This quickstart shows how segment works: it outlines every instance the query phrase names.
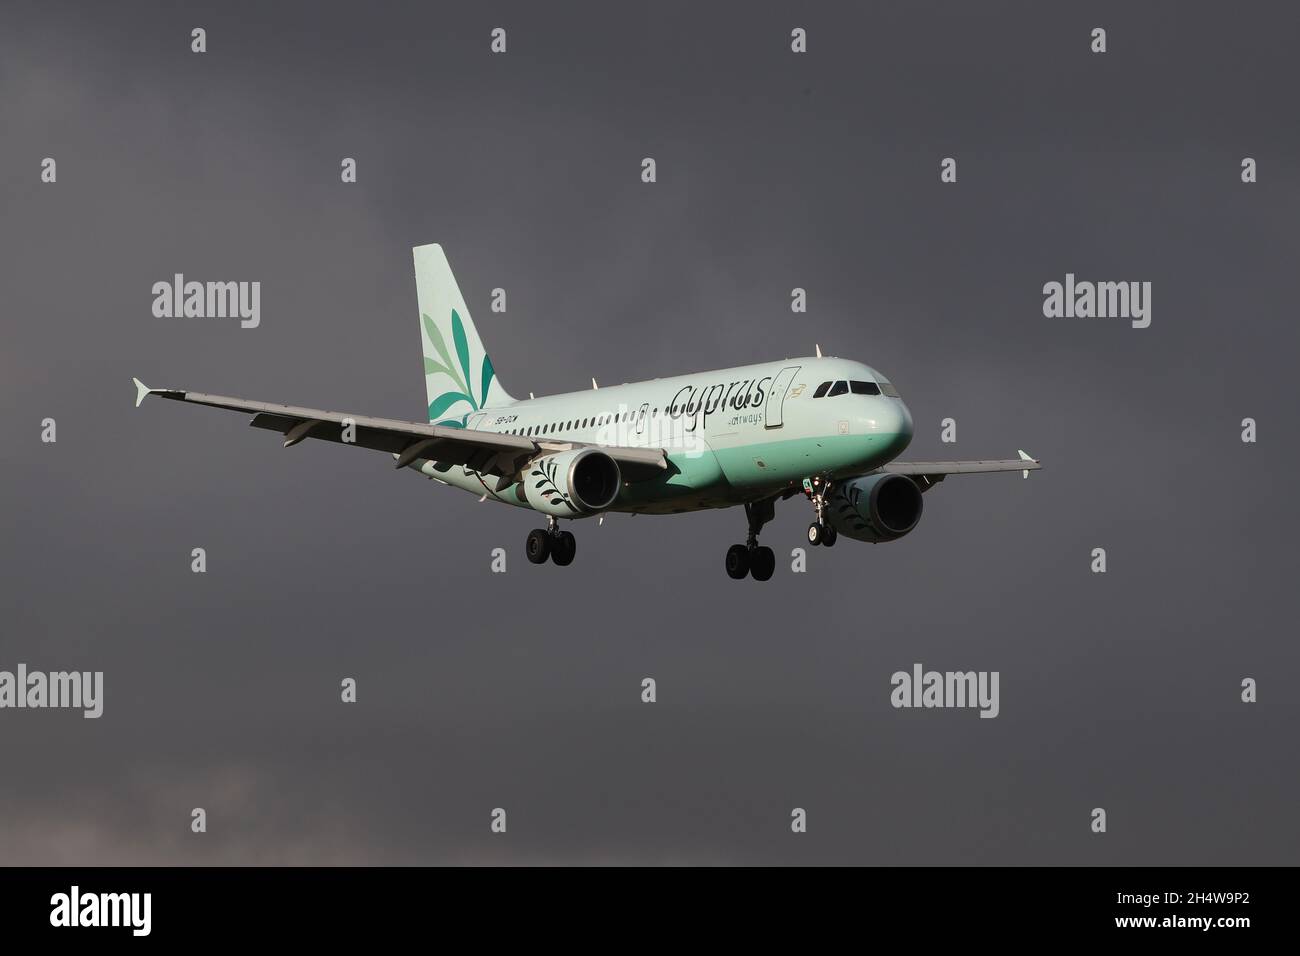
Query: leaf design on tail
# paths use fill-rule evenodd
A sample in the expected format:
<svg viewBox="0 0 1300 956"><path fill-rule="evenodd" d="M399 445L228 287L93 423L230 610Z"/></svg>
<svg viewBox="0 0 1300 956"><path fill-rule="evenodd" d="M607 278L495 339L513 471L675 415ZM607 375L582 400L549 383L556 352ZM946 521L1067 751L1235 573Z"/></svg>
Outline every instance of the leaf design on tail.
<svg viewBox="0 0 1300 956"><path fill-rule="evenodd" d="M452 366L452 362L443 337L436 324L428 315L422 313L422 318L425 330L429 339L442 361L441 366L429 356L425 355L425 364L426 374L441 372L446 374L458 385L461 392L468 392L467 379L462 379ZM453 315L459 327L459 321L453 310ZM463 328L460 334L463 340Z"/></svg>
<svg viewBox="0 0 1300 956"><path fill-rule="evenodd" d="M429 340L441 361L430 355L424 355L425 375L446 375L456 387L442 393L429 404L428 419L437 424L464 427L464 419L437 420L458 402L467 402L473 411L486 407L495 373L490 358L485 354L482 360L479 379L479 393L477 399L471 384L473 380L470 350L463 322L456 310L451 309L451 333L460 371L456 369L444 338L434 321L425 313L420 314Z"/></svg>
<svg viewBox="0 0 1300 956"><path fill-rule="evenodd" d="M453 405L460 400L468 401L473 405L473 398L461 392L449 391L441 395L429 406L428 413L430 421L436 420Z"/></svg>
<svg viewBox="0 0 1300 956"><path fill-rule="evenodd" d="M485 354L482 365L481 384L481 394L480 407L486 407L490 388L494 375L494 369L491 362L490 357Z"/></svg>
<svg viewBox="0 0 1300 956"><path fill-rule="evenodd" d="M468 344L463 324L457 311L453 309L451 313L453 342L464 374L463 391L469 391L468 384L471 380L470 369L470 360Z"/></svg>

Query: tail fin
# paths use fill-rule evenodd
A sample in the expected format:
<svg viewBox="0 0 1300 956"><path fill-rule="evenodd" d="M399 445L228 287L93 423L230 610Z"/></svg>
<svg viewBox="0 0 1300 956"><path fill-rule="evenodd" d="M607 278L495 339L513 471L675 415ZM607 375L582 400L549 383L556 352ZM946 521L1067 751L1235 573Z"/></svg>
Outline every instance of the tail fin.
<svg viewBox="0 0 1300 956"><path fill-rule="evenodd" d="M420 315L429 421L443 425L464 426L468 416L480 409L511 404L514 400L496 378L494 367L483 346L441 246L430 244L413 248L418 304Z"/></svg>

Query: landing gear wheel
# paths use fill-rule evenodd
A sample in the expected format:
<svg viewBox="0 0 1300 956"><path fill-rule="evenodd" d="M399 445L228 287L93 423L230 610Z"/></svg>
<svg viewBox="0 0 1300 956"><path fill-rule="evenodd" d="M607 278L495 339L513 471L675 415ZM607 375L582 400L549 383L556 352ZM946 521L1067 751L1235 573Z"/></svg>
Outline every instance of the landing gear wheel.
<svg viewBox="0 0 1300 956"><path fill-rule="evenodd" d="M832 489L832 482L824 476L815 476L804 481L804 493L813 504L815 513L815 521L808 527L807 540L811 546L823 545L829 547L835 543L837 536L836 529L826 521L827 496Z"/></svg>
<svg viewBox="0 0 1300 956"><path fill-rule="evenodd" d="M726 571L732 579L741 579L751 574L755 580L768 580L772 575L775 565L775 556L771 549L758 546L758 535L765 524L772 520L777 496L746 503L745 508L748 525L748 535L745 543L731 546L726 555Z"/></svg>
<svg viewBox="0 0 1300 956"><path fill-rule="evenodd" d="M734 579L743 579L750 572L750 551L745 545L737 544L730 547L726 556L726 569L729 576Z"/></svg>
<svg viewBox="0 0 1300 956"><path fill-rule="evenodd" d="M572 563L576 554L576 540L572 532L564 531L556 534L551 541L550 556L553 563L559 566L566 566Z"/></svg>
<svg viewBox="0 0 1300 956"><path fill-rule="evenodd" d="M754 549L749 555L750 573L754 580L761 581L767 581L772 577L775 567L775 555L771 547L761 546Z"/></svg>
<svg viewBox="0 0 1300 956"><path fill-rule="evenodd" d="M552 537L546 529L535 529L528 534L526 541L526 554L529 561L535 564L540 564L546 561L551 551Z"/></svg>

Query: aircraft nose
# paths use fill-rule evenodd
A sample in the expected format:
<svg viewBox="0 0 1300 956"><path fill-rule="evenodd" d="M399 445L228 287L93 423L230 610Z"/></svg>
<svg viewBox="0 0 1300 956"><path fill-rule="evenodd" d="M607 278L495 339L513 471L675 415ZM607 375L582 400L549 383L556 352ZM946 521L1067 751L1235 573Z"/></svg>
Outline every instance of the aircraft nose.
<svg viewBox="0 0 1300 956"><path fill-rule="evenodd" d="M897 408L899 413L899 423L897 431L904 448L909 444L914 432L913 421L910 411L901 399L896 401Z"/></svg>
<svg viewBox="0 0 1300 956"><path fill-rule="evenodd" d="M897 399L882 399L882 406L875 411L875 431L887 442L889 455L896 456L907 448L913 436L914 425L911 413L903 402Z"/></svg>

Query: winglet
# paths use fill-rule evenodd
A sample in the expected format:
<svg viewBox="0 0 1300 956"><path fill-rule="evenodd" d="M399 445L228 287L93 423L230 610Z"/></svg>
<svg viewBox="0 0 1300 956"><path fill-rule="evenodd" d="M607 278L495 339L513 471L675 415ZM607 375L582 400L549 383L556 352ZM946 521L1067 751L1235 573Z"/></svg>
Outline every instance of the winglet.
<svg viewBox="0 0 1300 956"><path fill-rule="evenodd" d="M153 391L137 378L132 378L136 389L136 396L135 405L138 409L146 396Z"/></svg>
<svg viewBox="0 0 1300 956"><path fill-rule="evenodd" d="M1023 450L1018 450L1018 454L1021 460L1035 462L1036 465L1038 460L1034 459ZM1029 476L1029 470L1022 470L1022 479L1027 479Z"/></svg>

